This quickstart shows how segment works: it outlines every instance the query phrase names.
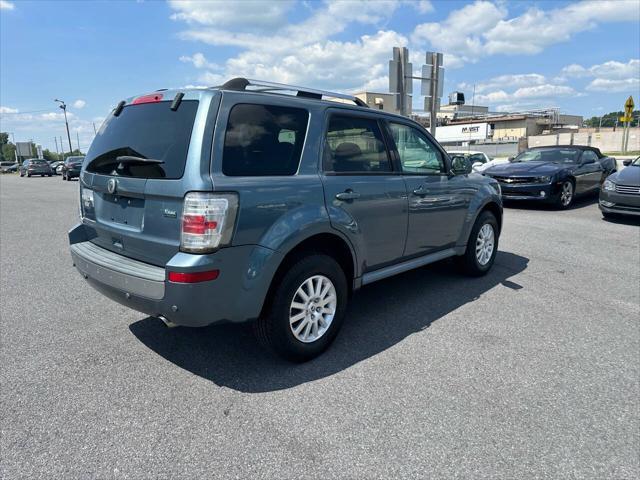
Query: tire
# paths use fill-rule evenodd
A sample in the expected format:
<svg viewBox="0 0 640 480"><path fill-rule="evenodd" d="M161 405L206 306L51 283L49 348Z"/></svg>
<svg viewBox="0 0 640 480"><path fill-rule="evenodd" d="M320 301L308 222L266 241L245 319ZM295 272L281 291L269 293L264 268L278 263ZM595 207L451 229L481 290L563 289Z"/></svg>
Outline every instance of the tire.
<svg viewBox="0 0 640 480"><path fill-rule="evenodd" d="M20 173L20 177L24 177L24 174L22 173Z"/></svg>
<svg viewBox="0 0 640 480"><path fill-rule="evenodd" d="M27 176L29 179L32 175L28 173Z"/></svg>
<svg viewBox="0 0 640 480"><path fill-rule="evenodd" d="M67 180L66 175L66 174L64 171L62 174L62 180L65 181Z"/></svg>
<svg viewBox="0 0 640 480"><path fill-rule="evenodd" d="M498 224L494 215L488 211L484 211L478 217L475 222L470 234L465 253L461 256L456 258L459 266L464 273L470 276L481 276L486 274L491 268L493 264L498 250L499 232ZM492 245L489 251L488 242L492 239ZM486 237L490 230L491 237Z"/></svg>
<svg viewBox="0 0 640 480"><path fill-rule="evenodd" d="M325 351L336 337L345 315L349 291L344 271L334 259L327 255L313 253L299 260L289 268L282 278L278 279L271 293L271 300L262 315L254 324L254 331L260 343L284 359L294 362L302 362L310 360ZM299 293L302 288L304 293L312 293L307 303ZM311 313L313 308L322 309L326 305L327 313ZM314 295L313 288L318 288L323 291L327 288L326 294ZM321 298L329 303L314 302L314 298ZM295 308L294 302L304 308ZM312 287L306 282L312 281ZM334 295L334 301L329 300ZM307 338L303 340L306 332Z"/></svg>
<svg viewBox="0 0 640 480"><path fill-rule="evenodd" d="M49 174L46 176L51 177L52 177L52 174Z"/></svg>
<svg viewBox="0 0 640 480"><path fill-rule="evenodd" d="M575 196L575 184L570 180L565 180L562 184L561 189L556 201L556 207L560 209L566 209L570 207L573 203ZM568 198L565 196L568 195Z"/></svg>

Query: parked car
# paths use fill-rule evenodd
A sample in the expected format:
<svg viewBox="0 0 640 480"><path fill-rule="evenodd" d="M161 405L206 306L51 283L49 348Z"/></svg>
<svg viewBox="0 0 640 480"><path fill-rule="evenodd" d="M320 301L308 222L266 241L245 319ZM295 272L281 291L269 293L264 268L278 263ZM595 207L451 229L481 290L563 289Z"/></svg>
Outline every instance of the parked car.
<svg viewBox="0 0 640 480"><path fill-rule="evenodd" d="M462 151L447 151L450 157L458 156L462 156L468 162L470 170L479 172L483 170L483 166L492 160L484 152L476 151L470 151L464 150Z"/></svg>
<svg viewBox="0 0 640 480"><path fill-rule="evenodd" d="M32 159L25 159L19 169L21 178L25 176L29 177L36 175L47 176L51 177L53 173L48 163L43 159L32 158Z"/></svg>
<svg viewBox="0 0 640 480"><path fill-rule="evenodd" d="M79 177L82 165L85 158L84 156L71 156L66 158L62 165L61 170L62 180L70 180L73 178Z"/></svg>
<svg viewBox="0 0 640 480"><path fill-rule="evenodd" d="M122 101L111 113L89 149L80 177L81 223L68 232L74 265L93 287L120 304L162 319L168 325L196 326L253 320L258 338L283 357L297 361L309 360L327 348L341 327L351 293L364 285L452 256L469 275L487 274L495 259L502 222L502 205L496 180L466 172L463 162L452 163L445 151L423 127L409 119L369 108L361 101L348 95L236 78L217 88L158 92ZM355 105L323 100L325 96L353 101Z"/></svg>
<svg viewBox="0 0 640 480"><path fill-rule="evenodd" d="M51 161L53 162L49 162L51 168L54 175L58 175L60 173L62 166L63 162L61 161Z"/></svg>
<svg viewBox="0 0 640 480"><path fill-rule="evenodd" d="M617 169L615 159L603 155L598 148L582 146L554 146L550 147L537 147L525 150L508 163L492 166L483 173L497 180L501 184L503 200L532 200L553 203L560 208L567 208L572 204L575 197L579 195L597 192L605 178Z"/></svg>
<svg viewBox="0 0 640 480"><path fill-rule="evenodd" d="M18 167L18 163L9 161L3 161L1 162L0 163L0 172L3 173L12 173L17 171Z"/></svg>
<svg viewBox="0 0 640 480"><path fill-rule="evenodd" d="M603 186L600 192L599 203L599 207L602 213L605 218L610 218L618 214L625 215L640 216L640 156L633 161L629 160L624 161L625 168L611 175L604 181Z"/></svg>

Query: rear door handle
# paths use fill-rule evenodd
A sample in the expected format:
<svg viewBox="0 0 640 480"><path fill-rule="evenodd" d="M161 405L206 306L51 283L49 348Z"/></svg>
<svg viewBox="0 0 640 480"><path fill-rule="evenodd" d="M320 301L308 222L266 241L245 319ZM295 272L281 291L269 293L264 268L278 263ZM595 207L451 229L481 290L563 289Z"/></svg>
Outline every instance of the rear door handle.
<svg viewBox="0 0 640 480"><path fill-rule="evenodd" d="M419 196L425 196L429 194L428 190L421 186L422 187L416 188L418 189L413 190L413 194Z"/></svg>
<svg viewBox="0 0 640 480"><path fill-rule="evenodd" d="M344 192L336 194L335 197L337 199L343 201L353 200L359 198L360 194L350 189L349 189Z"/></svg>

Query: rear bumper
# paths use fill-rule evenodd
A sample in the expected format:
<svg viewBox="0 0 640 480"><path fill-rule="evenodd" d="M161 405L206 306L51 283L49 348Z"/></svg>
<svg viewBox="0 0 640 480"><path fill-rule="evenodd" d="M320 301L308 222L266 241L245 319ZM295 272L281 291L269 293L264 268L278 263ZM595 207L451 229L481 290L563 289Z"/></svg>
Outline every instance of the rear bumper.
<svg viewBox="0 0 640 480"><path fill-rule="evenodd" d="M66 176L72 178L79 177L80 173L80 170L75 170L70 169L66 170Z"/></svg>
<svg viewBox="0 0 640 480"><path fill-rule="evenodd" d="M606 213L619 214L634 216L640 216L640 195L624 194L602 190L601 190L599 198L599 206L600 210Z"/></svg>
<svg viewBox="0 0 640 480"><path fill-rule="evenodd" d="M125 306L152 316L161 316L178 325L195 327L224 322L242 322L259 316L273 275L282 258L280 254L264 247L250 245L225 248L211 255L192 255L178 252L164 268L137 261L97 246L83 238L84 232L82 224L69 231L71 254L75 267L94 288L107 297ZM221 275L215 280L188 284L167 281L167 271L192 272L213 270L218 269Z"/></svg>

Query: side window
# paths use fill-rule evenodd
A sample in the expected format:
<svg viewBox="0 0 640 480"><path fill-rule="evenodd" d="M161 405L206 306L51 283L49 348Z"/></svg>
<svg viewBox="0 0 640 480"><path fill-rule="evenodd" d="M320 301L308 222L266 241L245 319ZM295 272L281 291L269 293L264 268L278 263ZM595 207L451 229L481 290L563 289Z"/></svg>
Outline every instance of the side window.
<svg viewBox="0 0 640 480"><path fill-rule="evenodd" d="M303 146L309 116L307 110L295 108L253 104L238 104L231 109L225 134L222 167L223 173L228 176L282 176L295 174L298 168Z"/></svg>
<svg viewBox="0 0 640 480"><path fill-rule="evenodd" d="M598 157L595 153L595 152L589 150L585 150L583 153L582 158L582 162L585 162L594 163L598 161Z"/></svg>
<svg viewBox="0 0 640 480"><path fill-rule="evenodd" d="M324 170L331 172L367 173L388 172L392 170L389 158L378 123L374 120L370 119L336 115L332 115L328 125L325 143Z"/></svg>
<svg viewBox="0 0 640 480"><path fill-rule="evenodd" d="M446 169L443 157L441 153L429 140L423 133L412 127L395 123L390 123L390 129L400 157L403 172L408 173L433 174L438 174L445 173Z"/></svg>

